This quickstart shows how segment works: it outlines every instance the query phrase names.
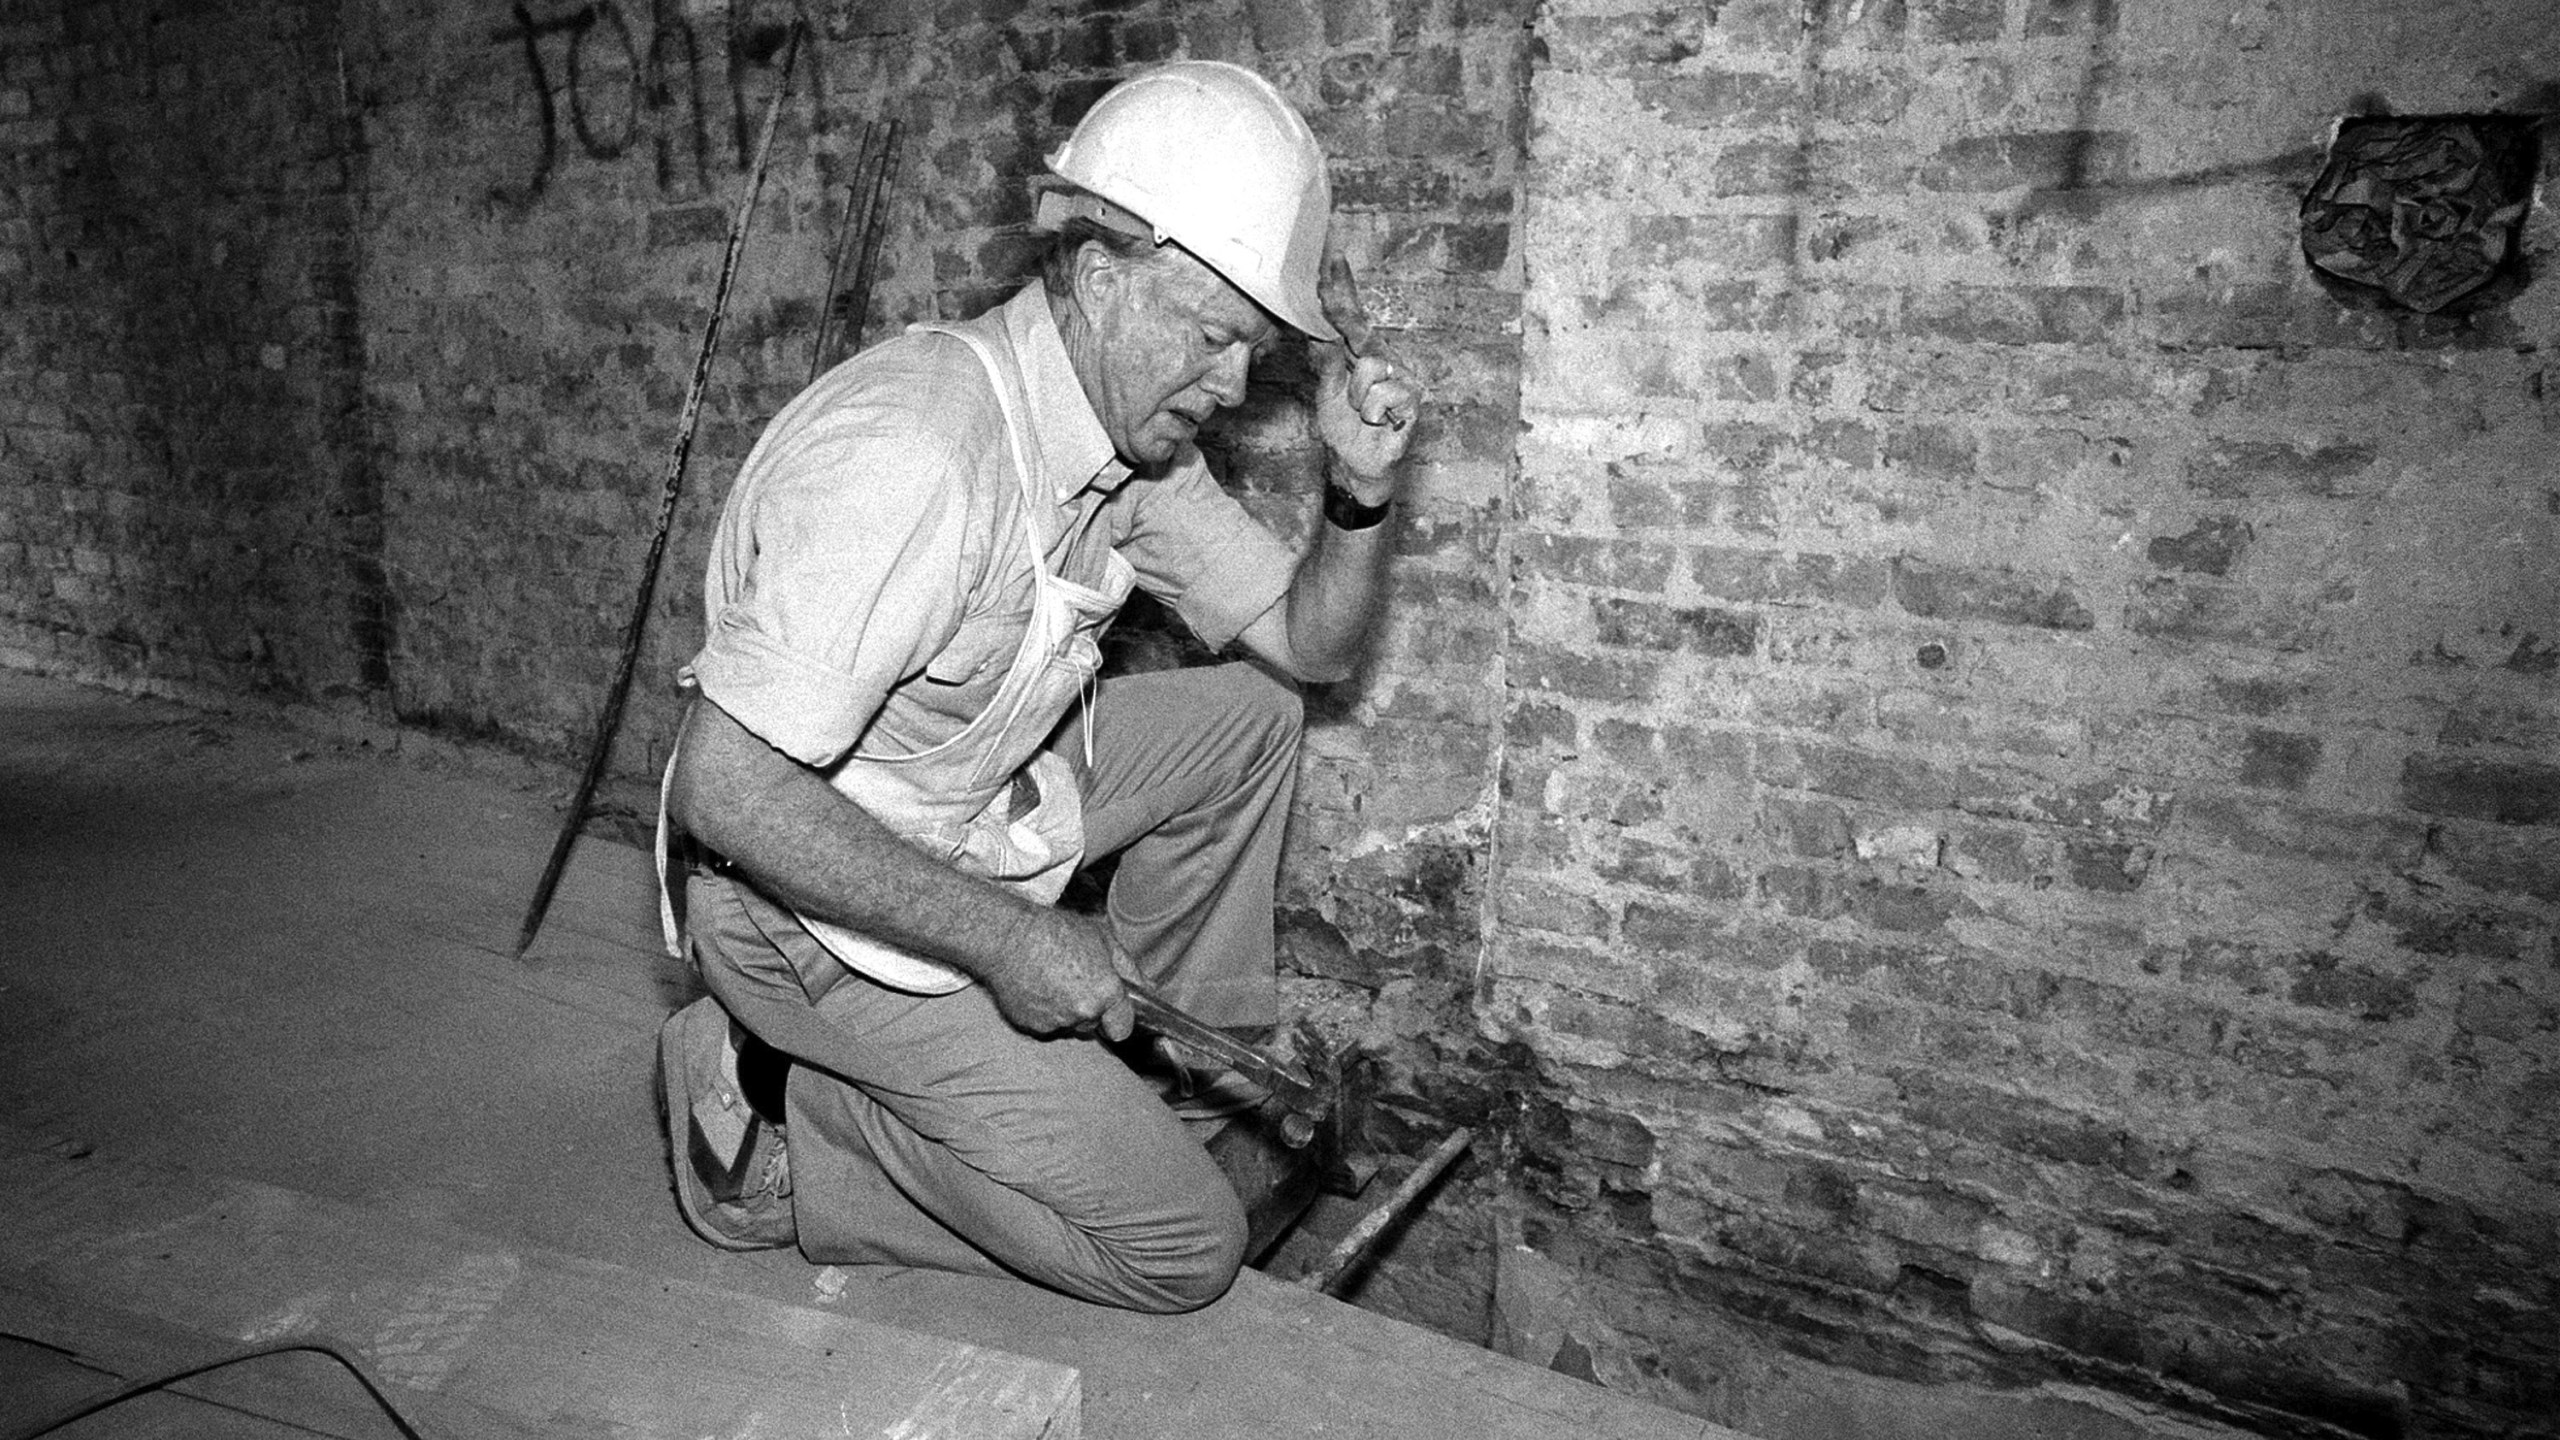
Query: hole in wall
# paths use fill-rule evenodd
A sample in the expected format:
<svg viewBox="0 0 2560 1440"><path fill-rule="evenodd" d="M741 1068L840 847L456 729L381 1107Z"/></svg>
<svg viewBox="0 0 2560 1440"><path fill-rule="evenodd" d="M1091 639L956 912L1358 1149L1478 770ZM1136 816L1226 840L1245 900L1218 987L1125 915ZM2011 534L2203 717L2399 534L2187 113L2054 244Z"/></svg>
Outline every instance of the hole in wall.
<svg viewBox="0 0 2560 1440"><path fill-rule="evenodd" d="M2540 164L2539 117L2502 115L2356 117L2341 121L2323 170L2304 197L2300 219L2302 249L2316 276L2339 298L2370 306L2428 314L2463 315L2505 302L2521 291L2529 278L2519 239Z"/></svg>

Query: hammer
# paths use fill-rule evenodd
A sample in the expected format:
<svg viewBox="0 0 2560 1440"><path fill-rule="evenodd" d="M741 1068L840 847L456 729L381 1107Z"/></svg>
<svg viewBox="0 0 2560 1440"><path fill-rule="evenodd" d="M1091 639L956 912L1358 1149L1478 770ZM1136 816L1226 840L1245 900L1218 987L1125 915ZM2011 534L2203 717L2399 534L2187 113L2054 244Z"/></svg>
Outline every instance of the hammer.
<svg viewBox="0 0 2560 1440"><path fill-rule="evenodd" d="M1123 983L1140 1023L1157 1034L1218 1062L1269 1090L1269 1106L1276 1112L1280 1137L1291 1148L1303 1148L1315 1138L1318 1124L1331 1109L1331 1100L1300 1065L1243 1042L1176 1007L1145 983L1124 978Z"/></svg>

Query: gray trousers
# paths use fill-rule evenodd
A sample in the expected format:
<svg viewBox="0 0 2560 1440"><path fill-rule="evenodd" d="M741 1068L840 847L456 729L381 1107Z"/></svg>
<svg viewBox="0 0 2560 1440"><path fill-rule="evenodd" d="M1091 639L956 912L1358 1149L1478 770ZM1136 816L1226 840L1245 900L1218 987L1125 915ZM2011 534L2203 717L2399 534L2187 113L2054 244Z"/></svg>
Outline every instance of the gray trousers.
<svg viewBox="0 0 2560 1440"><path fill-rule="evenodd" d="M1241 1262L1246 1223L1233 1187L1154 1090L1093 1039L1029 1037L1009 1026L979 986L940 996L908 995L844 971L788 913L739 880L696 874L687 895L691 951L709 990L746 1030L797 1060L785 1093L799 1247L813 1262L905 1265L971 1273L1010 1273L1094 1302L1154 1312L1192 1309L1223 1294ZM1280 843L1295 778L1301 715L1297 694L1253 665L1233 665L1115 677L1103 683L1091 709L1093 763L1085 778L1088 855L1120 854L1107 902L1111 925L1138 967L1175 1003L1215 1025L1263 1024L1276 1018L1272 914ZM1060 747L1081 762L1083 745L1071 726Z"/></svg>

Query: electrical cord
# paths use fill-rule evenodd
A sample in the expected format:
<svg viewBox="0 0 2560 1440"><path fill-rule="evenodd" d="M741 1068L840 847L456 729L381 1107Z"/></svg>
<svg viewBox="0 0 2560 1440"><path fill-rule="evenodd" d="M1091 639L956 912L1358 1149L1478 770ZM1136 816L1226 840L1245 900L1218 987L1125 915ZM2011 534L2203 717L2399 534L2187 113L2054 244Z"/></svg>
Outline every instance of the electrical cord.
<svg viewBox="0 0 2560 1440"><path fill-rule="evenodd" d="M4 1440L37 1440L77 1421L133 1399L232 1365L294 1352L318 1353L336 1361L358 1379L374 1402L408 1440L426 1440L423 1435L398 1408L363 1363L333 1343L323 1340L303 1340L253 1348L230 1356L131 1383L106 1396L82 1402L65 1413L0 1438ZM31 1337L9 1336L48 1349L57 1349Z"/></svg>

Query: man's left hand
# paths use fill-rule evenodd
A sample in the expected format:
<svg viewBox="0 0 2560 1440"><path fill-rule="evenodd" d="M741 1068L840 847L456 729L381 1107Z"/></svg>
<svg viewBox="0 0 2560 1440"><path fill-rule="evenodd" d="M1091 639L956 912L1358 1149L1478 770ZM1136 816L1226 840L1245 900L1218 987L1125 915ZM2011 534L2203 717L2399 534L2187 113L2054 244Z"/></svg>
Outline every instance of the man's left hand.
<svg viewBox="0 0 2560 1440"><path fill-rule="evenodd" d="M1410 371L1381 344L1367 322L1348 263L1339 255L1329 258L1319 291L1327 315L1344 337L1341 343L1317 342L1313 347L1318 379L1317 416L1319 434L1335 460L1333 476L1365 504L1381 503L1394 497L1393 469L1408 445L1423 396Z"/></svg>

